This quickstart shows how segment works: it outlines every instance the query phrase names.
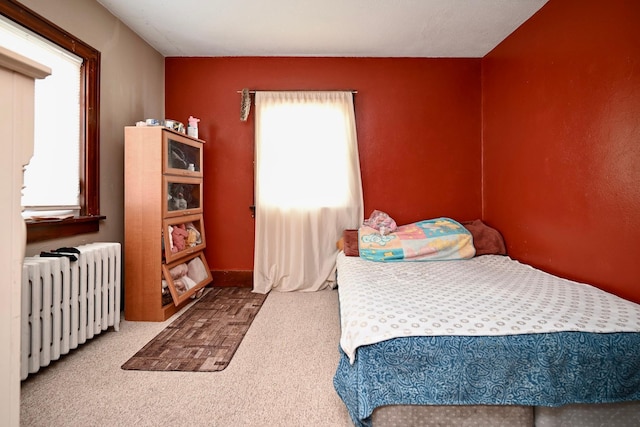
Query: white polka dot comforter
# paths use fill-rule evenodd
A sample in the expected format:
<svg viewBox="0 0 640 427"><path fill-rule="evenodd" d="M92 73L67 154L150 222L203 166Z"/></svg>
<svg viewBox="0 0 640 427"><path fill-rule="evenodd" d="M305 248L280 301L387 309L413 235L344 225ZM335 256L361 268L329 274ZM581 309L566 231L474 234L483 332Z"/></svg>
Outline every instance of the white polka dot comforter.
<svg viewBox="0 0 640 427"><path fill-rule="evenodd" d="M358 257L347 257L340 251L337 263L342 335L339 343L352 364L358 347L398 337L421 336L491 336L573 331L604 333L640 331L640 305L631 302L588 285L563 279L522 264L505 256L487 255L468 260L413 263L385 263L368 261Z"/></svg>

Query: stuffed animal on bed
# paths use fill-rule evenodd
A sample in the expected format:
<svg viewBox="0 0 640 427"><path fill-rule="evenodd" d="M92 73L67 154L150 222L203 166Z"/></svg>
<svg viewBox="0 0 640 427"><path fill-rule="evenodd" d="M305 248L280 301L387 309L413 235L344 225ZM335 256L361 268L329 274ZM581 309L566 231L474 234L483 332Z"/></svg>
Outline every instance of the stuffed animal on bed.
<svg viewBox="0 0 640 427"><path fill-rule="evenodd" d="M394 219L390 217L387 213L378 210L374 210L368 219L364 221L363 225L370 227L379 231L381 235L385 235L393 232L397 229L397 225Z"/></svg>

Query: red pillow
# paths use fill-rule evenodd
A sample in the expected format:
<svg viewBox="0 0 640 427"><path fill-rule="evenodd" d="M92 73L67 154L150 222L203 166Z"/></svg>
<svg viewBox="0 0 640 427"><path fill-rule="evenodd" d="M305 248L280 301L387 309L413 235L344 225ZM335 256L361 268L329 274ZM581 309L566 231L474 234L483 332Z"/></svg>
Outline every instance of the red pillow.
<svg viewBox="0 0 640 427"><path fill-rule="evenodd" d="M349 229L343 231L342 239L343 241L343 250L346 256L359 256L358 234L358 230Z"/></svg>
<svg viewBox="0 0 640 427"><path fill-rule="evenodd" d="M460 223L472 234L473 240L473 244L476 250L476 256L488 254L505 255L507 254L506 246L503 237L499 231L483 223L480 219L472 221L468 221Z"/></svg>

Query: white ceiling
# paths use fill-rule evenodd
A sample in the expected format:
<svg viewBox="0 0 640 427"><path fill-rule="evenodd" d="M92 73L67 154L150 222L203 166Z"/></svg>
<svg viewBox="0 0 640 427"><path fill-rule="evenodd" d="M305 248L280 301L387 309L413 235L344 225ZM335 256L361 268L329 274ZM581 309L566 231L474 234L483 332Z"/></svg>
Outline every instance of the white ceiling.
<svg viewBox="0 0 640 427"><path fill-rule="evenodd" d="M545 4L548 0L97 0L106 8L164 56L328 56L351 57L483 57Z"/></svg>

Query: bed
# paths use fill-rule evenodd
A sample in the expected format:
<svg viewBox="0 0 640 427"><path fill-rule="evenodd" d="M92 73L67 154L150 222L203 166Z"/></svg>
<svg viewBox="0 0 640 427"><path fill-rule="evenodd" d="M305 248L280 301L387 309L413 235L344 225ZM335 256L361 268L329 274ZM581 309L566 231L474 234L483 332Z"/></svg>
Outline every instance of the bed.
<svg viewBox="0 0 640 427"><path fill-rule="evenodd" d="M363 243L364 236L375 236L370 230L356 232L356 255L353 242L344 241L337 260L337 275L341 321L340 360L334 379L335 388L356 426L403 425L586 425L587 418L595 425L640 425L640 306L591 286L559 278L516 261L503 254L505 248L496 242L497 231L476 222L477 232L491 234L491 251L473 231L473 224L465 226L451 220L460 227L459 233L471 236L472 254L465 247L456 253L449 248L446 257L414 258L416 241L403 257L389 250L390 234L382 244L376 261L364 257L373 246ZM421 240L435 230L431 221ZM441 235L438 248L446 246ZM448 224L445 235L453 230Z"/></svg>

